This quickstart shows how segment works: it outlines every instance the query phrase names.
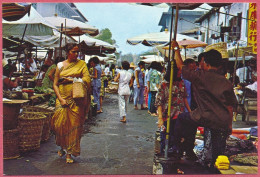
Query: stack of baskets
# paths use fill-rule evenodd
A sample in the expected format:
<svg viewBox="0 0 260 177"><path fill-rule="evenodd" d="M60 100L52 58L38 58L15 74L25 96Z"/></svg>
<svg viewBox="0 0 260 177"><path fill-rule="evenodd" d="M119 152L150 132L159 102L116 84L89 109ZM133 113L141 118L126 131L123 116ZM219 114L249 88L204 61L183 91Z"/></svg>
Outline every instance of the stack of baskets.
<svg viewBox="0 0 260 177"><path fill-rule="evenodd" d="M14 159L19 157L20 155L18 147L19 139L18 141L18 136L19 132L18 129L11 129L9 130L4 130L3 137L3 159Z"/></svg>
<svg viewBox="0 0 260 177"><path fill-rule="evenodd" d="M40 147L41 138L42 134L43 127L46 117L44 114L35 113L29 112L25 112L20 115L19 116L18 120L19 138L19 151L22 152L34 151L39 149Z"/></svg>
<svg viewBox="0 0 260 177"><path fill-rule="evenodd" d="M222 58L229 58L228 52L227 49L227 43L225 42L220 42L218 43L217 43L206 46L205 51L206 52L212 49L214 49L220 52L222 56Z"/></svg>
<svg viewBox="0 0 260 177"><path fill-rule="evenodd" d="M23 111L27 113L27 112L32 113L42 114L46 116L46 118L44 122L42 133L41 140L43 142L48 140L50 136L50 121L54 113L54 111L44 108L40 107L32 106L28 106L30 107L25 107L24 106Z"/></svg>
<svg viewBox="0 0 260 177"><path fill-rule="evenodd" d="M15 104L5 105L3 107L3 126L4 130L3 135L3 159L14 159L19 157L20 155L18 147L19 142L18 135L19 132L17 128L18 123L17 118L19 114L20 110L20 104L17 104L13 103Z"/></svg>

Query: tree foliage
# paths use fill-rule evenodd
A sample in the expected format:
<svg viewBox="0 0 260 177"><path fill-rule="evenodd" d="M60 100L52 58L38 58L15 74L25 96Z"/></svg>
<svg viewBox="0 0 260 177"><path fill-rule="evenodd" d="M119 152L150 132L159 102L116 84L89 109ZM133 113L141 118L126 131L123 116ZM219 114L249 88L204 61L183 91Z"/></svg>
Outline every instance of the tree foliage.
<svg viewBox="0 0 260 177"><path fill-rule="evenodd" d="M150 50L139 54L140 56L147 55L157 55L158 52L156 51Z"/></svg>
<svg viewBox="0 0 260 177"><path fill-rule="evenodd" d="M117 42L113 39L112 40L112 35L111 31L107 28L101 30L99 35L96 37L94 38L110 43L112 45L113 45Z"/></svg>
<svg viewBox="0 0 260 177"><path fill-rule="evenodd" d="M129 63L133 62L133 56L130 52L129 54L121 55L121 61L128 61Z"/></svg>

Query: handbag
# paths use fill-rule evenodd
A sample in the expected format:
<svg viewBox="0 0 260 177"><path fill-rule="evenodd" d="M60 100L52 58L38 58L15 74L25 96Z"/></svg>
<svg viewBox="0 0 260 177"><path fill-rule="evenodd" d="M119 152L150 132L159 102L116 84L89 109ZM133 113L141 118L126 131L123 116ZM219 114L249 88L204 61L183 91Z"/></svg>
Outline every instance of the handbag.
<svg viewBox="0 0 260 177"><path fill-rule="evenodd" d="M85 84L81 82L74 82L73 85L72 92L72 96L74 99L83 98L85 97L87 93L87 89Z"/></svg>

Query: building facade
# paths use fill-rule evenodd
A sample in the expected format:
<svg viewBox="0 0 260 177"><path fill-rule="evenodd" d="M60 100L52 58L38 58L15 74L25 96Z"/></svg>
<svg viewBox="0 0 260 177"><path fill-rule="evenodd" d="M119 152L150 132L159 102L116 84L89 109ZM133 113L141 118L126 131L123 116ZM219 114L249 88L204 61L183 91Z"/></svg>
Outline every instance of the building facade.
<svg viewBox="0 0 260 177"><path fill-rule="evenodd" d="M207 13L197 20L195 22L199 24L201 33L199 40L203 41L209 44L212 44L220 42L227 42L229 47L235 46L238 42L240 46L247 46L248 32L248 15L249 3L233 3L227 6L213 8Z"/></svg>
<svg viewBox="0 0 260 177"><path fill-rule="evenodd" d="M56 16L73 19L83 22L87 22L88 21L82 14L75 5L74 3L33 3L32 6L36 9L38 13L44 17L49 17Z"/></svg>

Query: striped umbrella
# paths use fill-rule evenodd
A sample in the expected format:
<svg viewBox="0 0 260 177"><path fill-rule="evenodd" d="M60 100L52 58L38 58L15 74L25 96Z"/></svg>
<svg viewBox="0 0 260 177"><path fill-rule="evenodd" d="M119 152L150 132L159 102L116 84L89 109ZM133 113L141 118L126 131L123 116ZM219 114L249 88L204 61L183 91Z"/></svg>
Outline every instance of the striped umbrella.
<svg viewBox="0 0 260 177"><path fill-rule="evenodd" d="M25 3L2 3L2 18L7 21L15 21L20 19L26 15L28 12L28 17L30 14L31 4Z"/></svg>

